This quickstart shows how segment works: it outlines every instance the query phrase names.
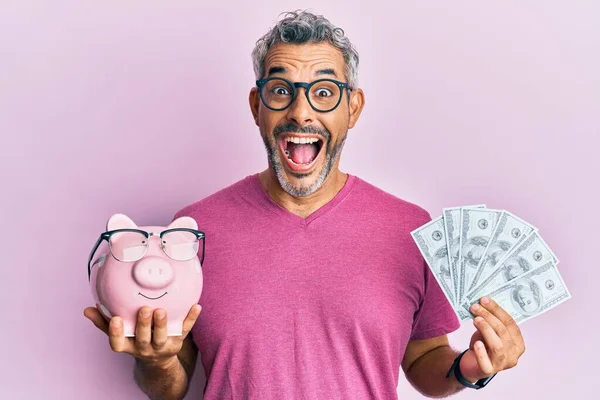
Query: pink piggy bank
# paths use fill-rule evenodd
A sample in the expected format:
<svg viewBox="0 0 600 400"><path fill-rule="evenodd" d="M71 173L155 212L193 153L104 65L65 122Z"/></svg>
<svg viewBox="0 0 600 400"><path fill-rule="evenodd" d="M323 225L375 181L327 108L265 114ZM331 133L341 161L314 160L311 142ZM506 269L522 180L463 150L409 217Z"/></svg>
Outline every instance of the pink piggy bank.
<svg viewBox="0 0 600 400"><path fill-rule="evenodd" d="M177 336L182 334L183 321L193 305L199 301L203 286L203 276L201 267L204 257L204 233L198 230L195 220L189 217L182 217L175 220L167 227L148 226L138 227L128 216L121 214L115 214L107 221L107 231L101 234L90 255L88 262L88 276L94 300L102 314L108 319L118 315L123 319L125 336L134 337L138 310L145 305L153 309L162 308L167 312L168 336ZM94 260L96 252L98 257Z"/></svg>

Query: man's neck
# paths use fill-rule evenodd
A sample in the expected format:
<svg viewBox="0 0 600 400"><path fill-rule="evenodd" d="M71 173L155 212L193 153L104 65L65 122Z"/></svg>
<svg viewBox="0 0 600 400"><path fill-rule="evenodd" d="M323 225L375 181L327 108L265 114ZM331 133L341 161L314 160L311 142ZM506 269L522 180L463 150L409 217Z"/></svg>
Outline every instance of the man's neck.
<svg viewBox="0 0 600 400"><path fill-rule="evenodd" d="M331 173L320 188L314 193L310 195L302 197L295 197L289 194L282 189L277 178L270 168L259 173L259 177L262 187L275 202L291 212L303 218L305 218L312 214L335 197L338 192L343 188L349 176L336 168Z"/></svg>

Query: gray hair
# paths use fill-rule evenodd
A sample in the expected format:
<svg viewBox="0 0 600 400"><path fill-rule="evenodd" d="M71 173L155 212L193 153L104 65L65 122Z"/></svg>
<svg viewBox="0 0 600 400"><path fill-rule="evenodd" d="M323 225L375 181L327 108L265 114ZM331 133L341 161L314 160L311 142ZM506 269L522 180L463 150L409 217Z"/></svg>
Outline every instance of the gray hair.
<svg viewBox="0 0 600 400"><path fill-rule="evenodd" d="M358 73L359 55L341 28L335 26L321 15L316 15L310 12L297 10L297 11L285 13L285 18L281 20L262 37L257 42L252 54L254 70L257 80L262 78L265 74L264 61L268 50L274 45L278 43L303 44L309 42L314 43L327 42L340 50L345 61L345 76L350 88L355 89L358 85Z"/></svg>

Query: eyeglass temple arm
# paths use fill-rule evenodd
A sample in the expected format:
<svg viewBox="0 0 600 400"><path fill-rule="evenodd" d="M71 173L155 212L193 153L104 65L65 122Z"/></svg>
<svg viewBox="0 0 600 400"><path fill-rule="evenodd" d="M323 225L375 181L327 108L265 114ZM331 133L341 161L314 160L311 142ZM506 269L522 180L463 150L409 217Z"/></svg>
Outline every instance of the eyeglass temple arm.
<svg viewBox="0 0 600 400"><path fill-rule="evenodd" d="M101 242L104 238L103 235L101 235L96 242L91 252L90 253L88 261L88 281L90 281L91 277L91 262L94 254L98 248Z"/></svg>
<svg viewBox="0 0 600 400"><path fill-rule="evenodd" d="M205 251L205 245L206 237L204 234L202 241L202 255L200 263L202 267L204 263Z"/></svg>

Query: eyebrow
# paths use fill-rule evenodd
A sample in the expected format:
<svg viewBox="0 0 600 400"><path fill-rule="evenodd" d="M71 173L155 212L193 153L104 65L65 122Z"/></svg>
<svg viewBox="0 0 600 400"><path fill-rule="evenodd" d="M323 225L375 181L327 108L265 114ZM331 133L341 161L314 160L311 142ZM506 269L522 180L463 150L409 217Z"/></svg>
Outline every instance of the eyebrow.
<svg viewBox="0 0 600 400"><path fill-rule="evenodd" d="M269 77L274 74L283 73L287 72L286 71L285 67L275 66L274 67L270 67L268 74Z"/></svg>
<svg viewBox="0 0 600 400"><path fill-rule="evenodd" d="M331 75L335 77L337 77L337 74L336 74L334 69L332 68L325 68L327 69L323 69L316 71L316 75Z"/></svg>
<svg viewBox="0 0 600 400"><path fill-rule="evenodd" d="M316 70L315 75L331 75L337 78L337 74L333 68L326 68L324 69ZM269 77L275 74L278 74L287 72L287 71L284 67L278 66L274 66L270 68L269 69L267 77L268 76Z"/></svg>

